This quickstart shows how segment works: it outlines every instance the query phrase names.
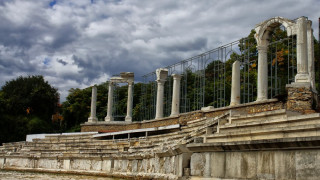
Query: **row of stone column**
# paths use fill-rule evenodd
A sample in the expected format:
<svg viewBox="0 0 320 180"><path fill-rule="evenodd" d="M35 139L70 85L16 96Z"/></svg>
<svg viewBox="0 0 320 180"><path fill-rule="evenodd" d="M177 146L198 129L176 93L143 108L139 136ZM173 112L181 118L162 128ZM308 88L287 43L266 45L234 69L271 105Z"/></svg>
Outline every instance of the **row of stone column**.
<svg viewBox="0 0 320 180"><path fill-rule="evenodd" d="M311 26L311 21L309 21L304 17L300 17L295 24L293 21L285 20L282 18L276 18L265 22L256 27L257 34L255 35L258 45L257 47L258 51L258 64L257 95L257 101L268 100L268 64L267 60L269 28L270 24L268 23L282 23L288 26L286 27L294 32L290 35L297 34L297 74L295 77L295 83L310 83L313 91L315 92L314 54L313 47L313 34ZM157 91L156 112L155 119L163 118L164 85L168 75L168 70L161 68L156 70L157 82ZM232 69L232 76L231 99L230 106L232 106L240 104L240 61L234 61ZM181 76L177 74L173 74L173 90L171 116L176 116L179 114L180 98L180 82ZM133 80L128 82L128 96L126 121L131 122L132 120L132 88ZM113 121L112 115L113 97L113 82L109 82L108 105L108 112L105 121ZM96 88L95 85L92 89L92 94L91 115L89 118L89 122L93 122L97 120L95 111L96 95ZM259 32L261 28L264 29L260 32Z"/></svg>
<svg viewBox="0 0 320 180"><path fill-rule="evenodd" d="M168 70L166 69L160 68L156 70L157 80L157 95L156 108L156 112L155 119L163 118L163 110L164 90L164 85L166 81L168 74ZM178 116L180 112L178 111L180 111L179 106L180 108L180 89L181 75L177 74L172 74L173 80L173 87L172 100L171 113L170 117Z"/></svg>
<svg viewBox="0 0 320 180"><path fill-rule="evenodd" d="M115 83L119 82L122 83L128 83L128 88L127 107L127 113L125 119L126 122L132 122L132 118L133 100L133 92L134 74L130 72L122 72L124 73L120 73L121 77L114 77L110 79L108 93L108 95L107 116L105 117L105 121L113 121L114 119L112 114L113 108L112 110L113 104L113 97L114 87ZM93 86L92 89L91 107L91 111L89 119L88 117L88 122L94 122L98 121L97 117L96 116L96 106L97 90L96 86Z"/></svg>
<svg viewBox="0 0 320 180"><path fill-rule="evenodd" d="M160 68L156 70L157 76L157 95L156 110L156 114L155 119L163 118L163 111L164 89L164 85L166 81L168 75L168 71L169 70ZM179 115L180 99L180 84L181 76L178 74L172 74L173 80L173 91L172 100L171 117L177 116ZM127 110L127 114L125 118L126 123L127 122L132 122L133 97L133 81L128 81L128 89ZM113 100L114 82L110 81L109 84L108 99L107 112L107 116L105 117L105 121L113 121L112 110L113 104ZM95 122L98 120L96 116L96 110L97 90L97 86L92 86L91 111L89 119L88 117L88 122Z"/></svg>

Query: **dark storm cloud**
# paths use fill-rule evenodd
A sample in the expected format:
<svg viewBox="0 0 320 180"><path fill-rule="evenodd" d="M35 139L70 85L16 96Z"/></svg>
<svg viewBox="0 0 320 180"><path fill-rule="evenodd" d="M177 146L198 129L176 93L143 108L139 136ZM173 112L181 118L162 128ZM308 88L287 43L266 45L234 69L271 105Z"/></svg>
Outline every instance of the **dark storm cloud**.
<svg viewBox="0 0 320 180"><path fill-rule="evenodd" d="M92 84L96 84L106 81L111 75L126 71L134 72L136 80L141 80L141 76L158 68L167 66L176 62L196 55L216 47L247 36L257 23L275 16L281 16L292 19L302 16L306 16L313 21L315 28L317 24L319 1L313 0L256 1L252 0L241 1L229 0L220 1L216 0L197 1L173 0L153 1L130 0L118 1L109 1L99 0L95 1L83 0L72 1L60 0L56 1L50 0L2 0L0 6L0 86L6 81L23 74L42 74L51 83L59 89L63 101L69 88L83 88Z"/></svg>
<svg viewBox="0 0 320 180"><path fill-rule="evenodd" d="M64 66L68 64L67 62L62 60L63 59L57 59L57 63L58 62L64 65Z"/></svg>

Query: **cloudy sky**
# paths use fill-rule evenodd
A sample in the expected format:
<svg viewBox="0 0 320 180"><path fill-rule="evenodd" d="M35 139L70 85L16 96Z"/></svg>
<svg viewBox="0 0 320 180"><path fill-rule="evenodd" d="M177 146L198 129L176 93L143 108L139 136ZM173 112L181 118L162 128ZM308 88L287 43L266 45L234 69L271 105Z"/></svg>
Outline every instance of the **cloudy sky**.
<svg viewBox="0 0 320 180"><path fill-rule="evenodd" d="M248 35L250 31L258 23L275 16L280 16L291 19L306 15L312 22L317 37L320 0L204 0L155 0L151 1L137 0L127 0L121 1L106 0L102 1L96 0L0 0L0 87L7 81L22 75L43 75L47 81L59 90L61 97L61 101L64 101L70 88L83 88L106 81L112 75L127 71L134 72L137 80L143 75L153 71L157 68L166 66L222 45L239 39Z"/></svg>

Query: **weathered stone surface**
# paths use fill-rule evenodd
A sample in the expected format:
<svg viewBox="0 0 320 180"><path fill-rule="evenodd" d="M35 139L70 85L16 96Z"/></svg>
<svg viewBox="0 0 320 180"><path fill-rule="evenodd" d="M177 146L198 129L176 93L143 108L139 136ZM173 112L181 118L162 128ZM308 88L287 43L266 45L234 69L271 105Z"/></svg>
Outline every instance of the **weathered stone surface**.
<svg viewBox="0 0 320 180"><path fill-rule="evenodd" d="M113 160L106 159L108 160L103 160L102 163L102 168L101 166L102 171L111 172L112 172L113 168Z"/></svg>
<svg viewBox="0 0 320 180"><path fill-rule="evenodd" d="M91 160L91 168L89 169L93 170L100 171L102 170L102 161L100 160Z"/></svg>
<svg viewBox="0 0 320 180"><path fill-rule="evenodd" d="M269 152L261 151L263 152L258 152L257 157L257 177L261 179L274 179L275 171L275 167L274 154L273 152Z"/></svg>
<svg viewBox="0 0 320 180"><path fill-rule="evenodd" d="M191 157L190 167L191 169L191 175L194 176L203 176L204 172L204 170L206 162L205 155L202 153L193 153Z"/></svg>
<svg viewBox="0 0 320 180"><path fill-rule="evenodd" d="M71 169L84 170L90 170L91 168L91 161L88 159L82 160L84 159L73 159L71 162Z"/></svg>
<svg viewBox="0 0 320 180"><path fill-rule="evenodd" d="M274 153L275 165L275 179L284 179L291 180L295 179L296 172L295 165L295 152L293 151L287 151L283 152L284 151L280 152Z"/></svg>
<svg viewBox="0 0 320 180"><path fill-rule="evenodd" d="M306 152L302 151L297 151L295 154L296 175L296 179L301 179L299 180L308 179L319 179L320 175L320 152L317 150L311 150Z"/></svg>
<svg viewBox="0 0 320 180"><path fill-rule="evenodd" d="M59 165L57 159L39 159L38 162L38 168L53 169L59 169Z"/></svg>
<svg viewBox="0 0 320 180"><path fill-rule="evenodd" d="M312 89L310 83L296 83L288 85L287 86L288 99L287 102L287 108L288 110L293 111L304 113L310 111L312 111L313 98L313 94Z"/></svg>
<svg viewBox="0 0 320 180"><path fill-rule="evenodd" d="M219 178L223 178L225 175L226 159L225 153L221 152L215 152L211 153L211 176L214 177Z"/></svg>

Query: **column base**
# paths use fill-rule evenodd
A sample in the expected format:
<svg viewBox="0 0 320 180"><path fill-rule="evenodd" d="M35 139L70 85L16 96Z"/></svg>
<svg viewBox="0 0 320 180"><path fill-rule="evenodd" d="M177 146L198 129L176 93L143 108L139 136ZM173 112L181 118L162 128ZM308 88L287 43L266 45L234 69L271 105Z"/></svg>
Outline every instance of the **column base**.
<svg viewBox="0 0 320 180"><path fill-rule="evenodd" d="M126 116L125 119L126 122L132 122L132 117L128 116Z"/></svg>
<svg viewBox="0 0 320 180"><path fill-rule="evenodd" d="M257 98L256 102L265 101L269 99L266 97L259 97L261 98Z"/></svg>
<svg viewBox="0 0 320 180"><path fill-rule="evenodd" d="M171 114L170 117L178 117L180 115L178 114L174 113L176 114Z"/></svg>
<svg viewBox="0 0 320 180"><path fill-rule="evenodd" d="M164 117L155 117L155 119L162 119Z"/></svg>
<svg viewBox="0 0 320 180"><path fill-rule="evenodd" d="M231 102L229 106L235 106L241 104L238 102Z"/></svg>
<svg viewBox="0 0 320 180"><path fill-rule="evenodd" d="M105 121L113 121L114 120L113 117L106 116L105 119Z"/></svg>
<svg viewBox="0 0 320 180"><path fill-rule="evenodd" d="M97 117L89 117L88 120L88 122L97 122L98 121Z"/></svg>
<svg viewBox="0 0 320 180"><path fill-rule="evenodd" d="M295 77L295 82L297 83L301 83L299 82L304 83L309 83L310 81L310 79L309 74L297 74Z"/></svg>

